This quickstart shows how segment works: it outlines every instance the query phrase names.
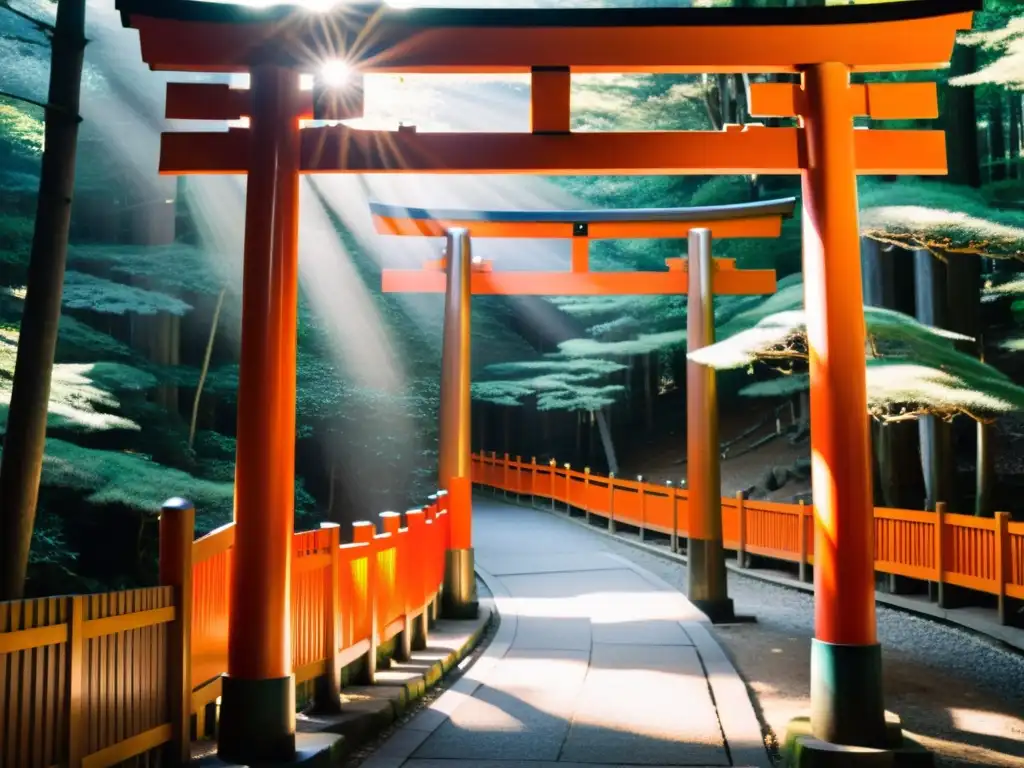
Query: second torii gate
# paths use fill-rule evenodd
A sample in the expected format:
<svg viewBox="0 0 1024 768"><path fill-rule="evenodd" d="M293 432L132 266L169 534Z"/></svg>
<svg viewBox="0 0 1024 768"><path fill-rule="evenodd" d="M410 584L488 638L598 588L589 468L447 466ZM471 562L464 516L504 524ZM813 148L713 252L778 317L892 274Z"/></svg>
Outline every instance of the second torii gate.
<svg viewBox="0 0 1024 768"><path fill-rule="evenodd" d="M392 235L446 237L445 259L428 261L421 270L383 270L382 280L384 292L445 292L440 421L439 482L449 493L454 543L448 557L444 592L446 610L453 616L476 611L471 539L470 430L470 303L472 294L509 295L687 295L687 338L689 351L714 343L713 295L771 294L776 290L775 270L738 270L733 259L712 259L711 238L777 237L784 219L792 216L796 201L792 198L747 204L688 208L587 211L466 211L413 209L371 203L371 213L377 232ZM712 369L687 361L687 451L689 470L688 533L688 582L690 599L715 622L734 619L733 603L728 594L722 536L716 375ZM494 271L489 262L471 258L470 238L571 238L572 254L570 271ZM689 239L688 258L667 259L668 271L589 271L590 239L625 239Z"/></svg>

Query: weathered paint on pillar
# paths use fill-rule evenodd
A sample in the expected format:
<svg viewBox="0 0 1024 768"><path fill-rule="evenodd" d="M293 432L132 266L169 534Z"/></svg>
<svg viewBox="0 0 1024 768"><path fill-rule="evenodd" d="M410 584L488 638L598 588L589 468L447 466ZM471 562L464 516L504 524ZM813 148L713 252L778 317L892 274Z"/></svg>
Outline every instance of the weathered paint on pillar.
<svg viewBox="0 0 1024 768"><path fill-rule="evenodd" d="M291 663L290 622L290 580L294 506L294 483L299 161L299 73L276 67L258 67L252 71L251 154L248 175L244 252L242 333L238 402L235 542L232 559L228 674L224 681L218 751L223 760L242 763L291 759L295 750L295 691Z"/></svg>
<svg viewBox="0 0 1024 768"><path fill-rule="evenodd" d="M876 641L870 446L866 411L865 321L863 309L853 117L849 95L850 73L844 64L828 63L811 66L802 74L807 112L803 121L807 168L803 173L803 235L805 300L810 376L811 447L814 513L815 638L812 647L812 727L815 737L839 744L879 747L885 743L880 647Z"/></svg>
<svg viewBox="0 0 1024 768"><path fill-rule="evenodd" d="M472 544L471 369L471 278L472 260L469 233L464 229L452 229L446 235L446 264L447 281L445 297L442 361L440 443L439 454L439 485L449 492L449 505L451 545L447 553L443 608L444 614L451 618L477 616L478 608Z"/></svg>
<svg viewBox="0 0 1024 768"><path fill-rule="evenodd" d="M722 529L719 452L719 432L716 373L713 368L687 360L687 394L688 556L688 595L691 601L714 621L727 621L734 617L733 605L728 596ZM688 248L687 344L689 353L714 344L713 270L711 230L695 229L689 233Z"/></svg>

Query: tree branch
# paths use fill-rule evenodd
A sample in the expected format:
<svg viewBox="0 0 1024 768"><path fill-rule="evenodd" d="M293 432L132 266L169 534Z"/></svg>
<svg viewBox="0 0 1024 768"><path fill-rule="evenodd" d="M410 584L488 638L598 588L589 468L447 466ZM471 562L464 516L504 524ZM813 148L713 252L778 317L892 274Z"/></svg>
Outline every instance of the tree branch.
<svg viewBox="0 0 1024 768"><path fill-rule="evenodd" d="M56 28L51 24L35 18L32 16L11 6L7 0L0 0L0 9L5 10L26 21L47 35L52 35Z"/></svg>
<svg viewBox="0 0 1024 768"><path fill-rule="evenodd" d="M71 116L64 108L57 105L50 104L39 101L26 96L19 95L0 90L0 98L4 98L32 105L40 108L46 111L51 110L66 115ZM78 123L83 121L82 115L72 115Z"/></svg>

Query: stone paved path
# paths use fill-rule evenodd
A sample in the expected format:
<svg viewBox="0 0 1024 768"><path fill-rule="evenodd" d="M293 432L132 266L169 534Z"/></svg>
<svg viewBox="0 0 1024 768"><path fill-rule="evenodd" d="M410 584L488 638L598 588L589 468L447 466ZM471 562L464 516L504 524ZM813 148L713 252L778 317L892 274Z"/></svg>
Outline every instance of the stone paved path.
<svg viewBox="0 0 1024 768"><path fill-rule="evenodd" d="M770 766L745 686L719 647L705 618L681 593L657 577L607 550L603 537L550 514L508 505L480 495L474 502L474 542L478 572L490 590L502 623L491 645L461 679L364 762L362 768L599 768L603 766Z"/></svg>

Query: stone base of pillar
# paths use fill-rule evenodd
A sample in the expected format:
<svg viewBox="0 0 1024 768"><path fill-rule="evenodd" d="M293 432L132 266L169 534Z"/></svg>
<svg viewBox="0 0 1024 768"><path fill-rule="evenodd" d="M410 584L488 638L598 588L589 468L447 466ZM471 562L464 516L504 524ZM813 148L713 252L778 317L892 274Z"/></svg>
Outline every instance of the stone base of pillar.
<svg viewBox="0 0 1024 768"><path fill-rule="evenodd" d="M444 586L442 594L441 615L447 619L475 619L479 613L476 583L474 549L447 550Z"/></svg>
<svg viewBox="0 0 1024 768"><path fill-rule="evenodd" d="M690 601L697 609L704 613L713 624L721 624L747 622L753 621L753 617L739 617L735 614L733 601L729 597L715 600L694 600Z"/></svg>
<svg viewBox="0 0 1024 768"><path fill-rule="evenodd" d="M810 717L795 718L788 724L783 749L788 767L793 768L896 768L934 768L935 763L933 754L903 733L899 718L891 713L886 713L886 746L881 748L841 745L815 738L812 733Z"/></svg>
<svg viewBox="0 0 1024 768"><path fill-rule="evenodd" d="M222 699L218 738L218 757L224 761L247 765L253 763L261 764L293 761L296 755L296 706L294 676L272 679L250 680L225 676L222 680Z"/></svg>
<svg viewBox="0 0 1024 768"><path fill-rule="evenodd" d="M879 644L865 645L845 645L828 643L814 638L811 648L811 712L812 736L829 743L880 749L886 749L889 743L883 697L881 648Z"/></svg>

